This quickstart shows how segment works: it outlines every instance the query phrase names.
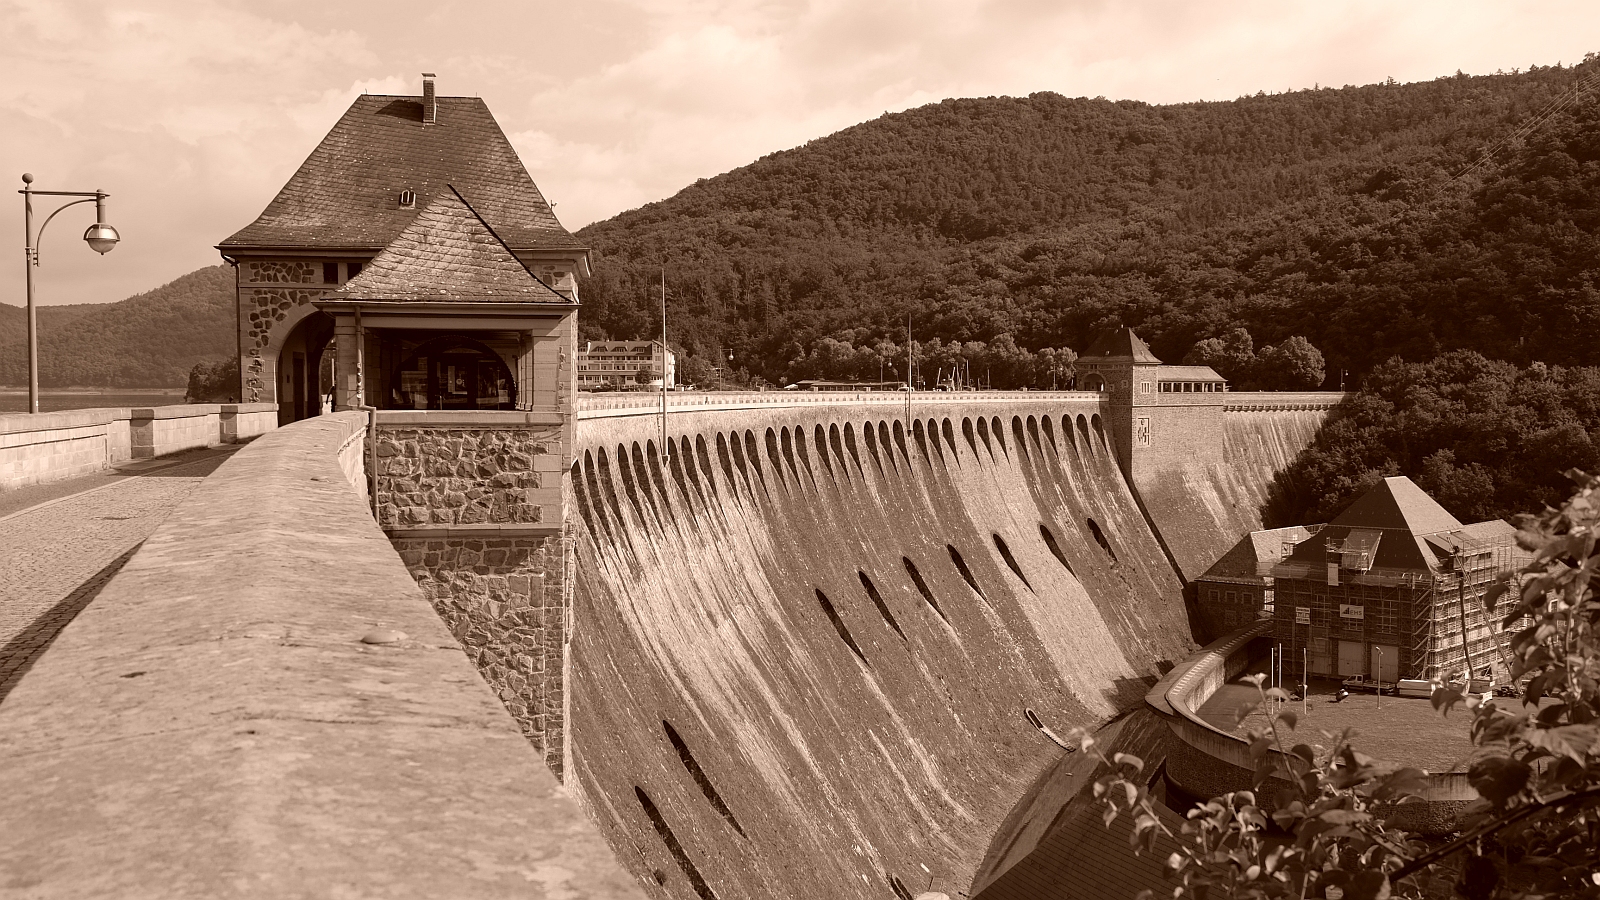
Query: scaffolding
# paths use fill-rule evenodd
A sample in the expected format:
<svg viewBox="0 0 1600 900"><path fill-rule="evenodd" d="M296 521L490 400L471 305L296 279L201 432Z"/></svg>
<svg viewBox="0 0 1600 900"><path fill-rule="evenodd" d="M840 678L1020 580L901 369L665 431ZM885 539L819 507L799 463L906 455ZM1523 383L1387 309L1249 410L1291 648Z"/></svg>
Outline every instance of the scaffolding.
<svg viewBox="0 0 1600 900"><path fill-rule="evenodd" d="M1369 672L1371 647L1396 646L1398 679L1451 680L1468 671L1481 678L1497 666L1504 669L1508 638L1493 627L1497 618L1484 611L1481 600L1491 581L1517 563L1517 552L1508 537L1482 541L1463 531L1421 538L1433 546L1439 565L1437 571L1380 568L1373 564L1382 534L1374 529L1353 529L1347 537L1326 543L1323 566L1286 560L1273 568L1276 622L1275 639L1289 649L1285 659L1303 680L1302 658L1315 673L1340 675L1337 650L1339 640L1362 644L1361 672Z"/></svg>

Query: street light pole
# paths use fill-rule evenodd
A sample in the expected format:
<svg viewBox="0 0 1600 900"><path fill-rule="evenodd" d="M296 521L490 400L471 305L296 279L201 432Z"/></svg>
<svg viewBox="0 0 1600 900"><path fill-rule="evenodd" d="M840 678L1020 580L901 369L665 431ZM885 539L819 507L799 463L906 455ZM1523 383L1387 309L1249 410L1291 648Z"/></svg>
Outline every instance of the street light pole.
<svg viewBox="0 0 1600 900"><path fill-rule="evenodd" d="M25 187L18 192L24 195L26 296L29 384L29 414L39 413L39 374L37 338L37 315L35 302L33 269L39 265L39 247L44 230L57 214L69 207L93 201L96 205L96 221L84 233L83 238L90 247L102 255L110 251L120 239L117 230L105 222L105 200L109 195L104 192L37 191L30 188L34 178L30 173L23 173L22 178ZM74 197L82 198L67 202L52 212L40 226L36 234L33 228L32 198L36 195Z"/></svg>

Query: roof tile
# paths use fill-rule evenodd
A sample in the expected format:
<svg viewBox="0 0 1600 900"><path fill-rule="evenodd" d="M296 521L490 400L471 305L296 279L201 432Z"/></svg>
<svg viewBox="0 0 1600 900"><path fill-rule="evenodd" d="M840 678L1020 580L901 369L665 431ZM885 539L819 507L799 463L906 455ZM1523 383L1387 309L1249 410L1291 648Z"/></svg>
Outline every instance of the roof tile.
<svg viewBox="0 0 1600 900"><path fill-rule="evenodd" d="M511 252L471 205L449 185L444 193L434 200L355 277L329 296L329 300L356 300L414 302L535 302L568 303L568 299L539 280Z"/></svg>
<svg viewBox="0 0 1600 900"><path fill-rule="evenodd" d="M439 97L437 124L423 125L420 97L362 95L350 107L256 220L223 242L219 249L270 248L382 248L400 234L416 215L453 185L467 195L497 234L512 248L582 248L582 244L562 227L485 104L479 98ZM416 192L415 208L401 208L398 195L405 190Z"/></svg>

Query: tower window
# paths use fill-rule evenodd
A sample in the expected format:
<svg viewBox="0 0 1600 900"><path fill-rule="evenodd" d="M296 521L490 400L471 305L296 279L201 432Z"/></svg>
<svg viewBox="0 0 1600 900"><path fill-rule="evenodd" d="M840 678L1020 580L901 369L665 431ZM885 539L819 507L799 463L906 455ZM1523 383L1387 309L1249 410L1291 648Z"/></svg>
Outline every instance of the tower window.
<svg viewBox="0 0 1600 900"><path fill-rule="evenodd" d="M322 264L323 278L324 284L334 284L338 283L338 264L335 262L326 262Z"/></svg>
<svg viewBox="0 0 1600 900"><path fill-rule="evenodd" d="M359 262L352 262L347 264L348 279L352 279L358 276L362 270L363 264Z"/></svg>
<svg viewBox="0 0 1600 900"><path fill-rule="evenodd" d="M402 190L399 194L398 204L400 208L409 209L414 209L416 206L416 195L414 191L410 190Z"/></svg>

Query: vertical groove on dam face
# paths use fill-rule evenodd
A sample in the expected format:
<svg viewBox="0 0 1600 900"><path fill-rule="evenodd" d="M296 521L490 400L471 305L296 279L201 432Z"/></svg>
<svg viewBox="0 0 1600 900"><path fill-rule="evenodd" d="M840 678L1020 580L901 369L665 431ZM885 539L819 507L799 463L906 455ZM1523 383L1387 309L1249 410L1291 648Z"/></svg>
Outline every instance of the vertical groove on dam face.
<svg viewBox="0 0 1600 900"><path fill-rule="evenodd" d="M669 420L675 457L665 465L648 449L661 424L653 417L586 420L573 481L577 558L568 681L571 776L623 860L645 879L666 871L661 890L679 900L761 898L880 898L904 889L893 873L933 870L936 890L964 890L1011 805L1061 753L1019 713L1032 708L1055 728L1092 727L1137 704L1161 663L1184 658L1190 643L1178 583L1104 444L1094 453L1089 416L1039 402L1018 419L1015 407L954 417L845 406L674 414ZM1091 518L1116 539L1116 564L1084 524Z"/></svg>

